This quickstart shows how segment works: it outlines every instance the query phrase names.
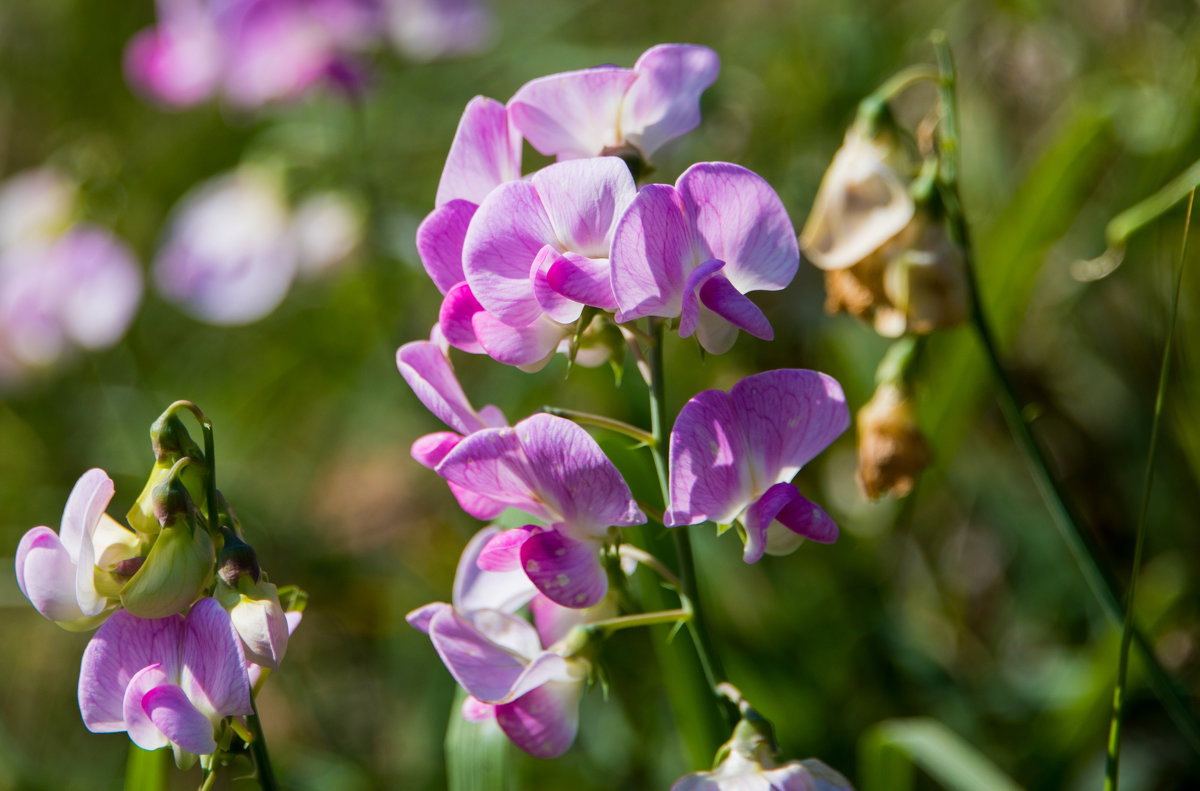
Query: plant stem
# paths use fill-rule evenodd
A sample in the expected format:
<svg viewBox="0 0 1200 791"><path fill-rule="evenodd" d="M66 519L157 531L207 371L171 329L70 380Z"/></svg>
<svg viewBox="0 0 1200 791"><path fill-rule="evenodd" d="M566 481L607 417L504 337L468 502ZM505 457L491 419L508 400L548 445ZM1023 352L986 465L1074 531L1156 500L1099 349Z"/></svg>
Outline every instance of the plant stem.
<svg viewBox="0 0 1200 791"><path fill-rule="evenodd" d="M1117 791L1119 782L1120 738L1124 692L1133 627L1133 615L1137 582L1141 565L1156 455L1169 372L1174 333L1176 325L1194 193L1194 187L1189 196L1178 267L1175 279L1173 300L1163 350L1151 428L1149 446L1139 509L1135 550L1129 586L1126 596L1125 613L1120 650L1117 681L1114 690L1113 709L1106 765L1105 791Z"/></svg>
<svg viewBox="0 0 1200 791"><path fill-rule="evenodd" d="M653 445L656 441L653 435L640 428L616 419L601 415L566 408L550 406L542 406L541 411L545 413L569 419L579 424L601 428L621 434L647 446Z"/></svg>
<svg viewBox="0 0 1200 791"><path fill-rule="evenodd" d="M256 701L251 697L253 713L247 717L247 723L254 738L249 745L257 770L257 778L263 791L279 791L279 787L273 770L260 720L258 715Z"/></svg>
<svg viewBox="0 0 1200 791"><path fill-rule="evenodd" d="M1020 401L1001 360L996 341L983 309L974 263L968 227L961 206L957 182L957 155L959 144L955 90L955 74L950 52L944 33L938 30L932 37L939 64L942 113L939 141L942 153L941 177L942 197L951 231L962 250L971 318L1000 389L1000 405L1018 446L1029 464L1036 484L1056 526L1086 583L1113 624L1123 624L1126 616L1117 593L1118 585L1110 570L1102 563L1098 549L1081 527L1083 522L1069 504L1021 412ZM1200 754L1200 725L1158 660L1144 635L1134 627L1131 638L1144 658L1152 687L1193 749Z"/></svg>
<svg viewBox="0 0 1200 791"><path fill-rule="evenodd" d="M649 553L628 543L619 545L618 551L621 556L630 558L641 564L650 568L663 577L666 582L677 589L681 588L681 583L678 577L672 572L657 558Z"/></svg>

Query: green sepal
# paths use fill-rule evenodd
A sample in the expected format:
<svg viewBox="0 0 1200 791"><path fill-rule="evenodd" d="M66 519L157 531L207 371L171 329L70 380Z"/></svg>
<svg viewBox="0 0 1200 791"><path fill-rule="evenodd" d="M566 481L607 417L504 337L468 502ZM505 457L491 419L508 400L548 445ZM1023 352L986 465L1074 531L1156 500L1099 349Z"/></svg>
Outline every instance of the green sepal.
<svg viewBox="0 0 1200 791"><path fill-rule="evenodd" d="M199 597L212 580L215 555L213 543L207 531L198 529L192 516L175 520L173 525L163 527L143 566L128 582L121 593L122 603L133 616L144 618L158 618L181 612Z"/></svg>

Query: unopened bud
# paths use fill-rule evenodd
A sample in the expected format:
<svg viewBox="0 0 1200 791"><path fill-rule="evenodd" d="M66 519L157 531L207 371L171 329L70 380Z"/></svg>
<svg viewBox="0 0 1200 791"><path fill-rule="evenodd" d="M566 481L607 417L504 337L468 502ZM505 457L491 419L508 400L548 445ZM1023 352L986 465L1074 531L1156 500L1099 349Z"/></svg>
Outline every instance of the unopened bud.
<svg viewBox="0 0 1200 791"><path fill-rule="evenodd" d="M886 381L879 386L871 400L859 411L857 417L858 439L858 460L857 481L864 495L872 501L887 495L902 497L908 494L914 486L916 475L930 463L930 453L926 442L916 423L911 395L901 381Z"/></svg>
<svg viewBox="0 0 1200 791"><path fill-rule="evenodd" d="M212 578L215 553L211 538L206 530L197 528L194 514L185 512L173 516L171 521L163 524L143 564L121 590L121 601L132 615L142 618L158 618L181 612L199 597Z"/></svg>
<svg viewBox="0 0 1200 791"><path fill-rule="evenodd" d="M236 585L230 586L223 578L218 583L214 594L220 604L229 612L232 623L242 641L248 661L276 671L286 651L289 634L289 626L280 603L276 586L263 580L252 584L245 577Z"/></svg>
<svg viewBox="0 0 1200 791"><path fill-rule="evenodd" d="M224 538L224 543L217 561L218 574L225 583L233 588L238 588L243 575L252 583L256 584L260 581L261 571L255 550L227 527L222 527L221 533Z"/></svg>

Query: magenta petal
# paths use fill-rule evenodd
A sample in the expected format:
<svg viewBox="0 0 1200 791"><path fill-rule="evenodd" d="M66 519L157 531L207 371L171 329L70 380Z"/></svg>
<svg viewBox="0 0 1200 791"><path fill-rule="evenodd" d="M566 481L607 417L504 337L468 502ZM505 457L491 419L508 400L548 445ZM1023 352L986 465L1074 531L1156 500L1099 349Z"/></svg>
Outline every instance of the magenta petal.
<svg viewBox="0 0 1200 791"><path fill-rule="evenodd" d="M797 498L803 499L795 486L789 483L779 483L768 488L764 494L747 508L741 520L746 530L747 538L744 553L744 560L748 563L756 563L762 556L766 548L768 528L782 510Z"/></svg>
<svg viewBox="0 0 1200 791"><path fill-rule="evenodd" d="M558 655L541 653L532 661L493 641L470 621L451 609L435 614L429 625L429 633L434 646L447 668L459 684L480 701L489 703L504 702L564 673L565 661ZM515 617L483 610L493 621L504 621L507 629L527 629L536 644L537 636L531 625Z"/></svg>
<svg viewBox="0 0 1200 791"><path fill-rule="evenodd" d="M603 599L608 587L607 576L598 556L599 544L594 541L582 541L565 536L557 530L549 530L531 536L520 547L521 566L535 586L548 598L564 607L585 608L593 606Z"/></svg>
<svg viewBox="0 0 1200 791"><path fill-rule="evenodd" d="M546 271L546 282L553 291L575 302L609 311L615 310L617 306L611 283L611 267L607 260L597 260L574 253L568 252L552 262Z"/></svg>
<svg viewBox="0 0 1200 791"><path fill-rule="evenodd" d="M247 715L253 713L242 645L227 613L214 598L203 598L192 607L187 616L182 644L182 657L183 661L180 684L191 700L207 702L208 708L220 715Z"/></svg>
<svg viewBox="0 0 1200 791"><path fill-rule="evenodd" d="M718 390L708 390L698 394L685 404L675 422L670 438L670 503L664 520L668 526L690 525L710 520L720 523L730 523L748 503L752 493L753 484L747 464L745 448L737 415L730 395Z"/></svg>
<svg viewBox="0 0 1200 791"><path fill-rule="evenodd" d="M526 526L497 532L489 538L479 551L476 561L477 568L483 571L494 572L504 572L519 571L521 567L520 547L539 529L533 526Z"/></svg>
<svg viewBox="0 0 1200 791"><path fill-rule="evenodd" d="M679 331L681 337L690 337L696 329L700 318L700 303L696 292L709 277L724 267L724 262L716 259L710 259L697 266L687 277L682 292L681 316Z"/></svg>
<svg viewBox="0 0 1200 791"><path fill-rule="evenodd" d="M475 314L484 310L465 281L457 284L447 291L439 311L438 327L448 344L468 353L483 354L484 350L477 340L472 320Z"/></svg>
<svg viewBox="0 0 1200 791"><path fill-rule="evenodd" d="M578 681L548 683L529 692L514 701L496 706L495 713L497 722L505 733L519 748L536 757L549 759L562 755L573 744L578 728L578 704L584 687Z"/></svg>
<svg viewBox="0 0 1200 791"><path fill-rule="evenodd" d="M799 494L779 511L775 519L794 533L819 543L834 543L838 536L838 527L830 516L818 505Z"/></svg>
<svg viewBox="0 0 1200 791"><path fill-rule="evenodd" d="M692 240L679 193L670 185L652 184L642 188L619 221L614 233L611 255L612 289L620 309L616 320L624 322L650 315L668 318L680 315L681 299L688 273L693 263Z"/></svg>
<svg viewBox="0 0 1200 791"><path fill-rule="evenodd" d="M493 519L500 515L505 509L505 505L489 498L484 497L454 483L447 482L449 489L461 508L472 517L485 521Z"/></svg>
<svg viewBox="0 0 1200 791"><path fill-rule="evenodd" d="M444 294L457 284L465 280L462 265L463 245L470 221L478 209L478 204L464 200L452 200L435 208L422 222L417 230L416 245L422 264L439 291Z"/></svg>
<svg viewBox="0 0 1200 791"><path fill-rule="evenodd" d="M449 360L439 347L428 341L413 341L402 346L397 350L396 360L399 371L423 405L451 428L463 434L468 434L487 426L472 407L455 376Z"/></svg>
<svg viewBox="0 0 1200 791"><path fill-rule="evenodd" d="M131 678L127 686L122 689L122 727L110 730L126 730L131 740L138 746L145 750L153 750L168 746L169 742L168 737L156 726L143 706L144 697L155 689L174 686L170 677L163 670L162 665L154 664L142 669ZM96 731L89 726L89 730Z"/></svg>
<svg viewBox="0 0 1200 791"><path fill-rule="evenodd" d="M765 340L772 340L774 336L771 325L763 313L752 301L739 291L722 275L715 275L704 282L699 291L699 299L708 308L737 327Z"/></svg>
<svg viewBox="0 0 1200 791"><path fill-rule="evenodd" d="M614 226L636 194L637 190L628 166L618 157L594 157L553 164L535 173L531 179L547 215L554 234L562 249L592 258L609 258Z"/></svg>
<svg viewBox="0 0 1200 791"><path fill-rule="evenodd" d="M567 635L573 627L586 623L595 614L587 609L579 609L560 605L539 592L529 602L530 613L543 646L549 647Z"/></svg>
<svg viewBox="0 0 1200 791"><path fill-rule="evenodd" d="M62 545L57 534L48 527L41 526L29 530L22 538L17 549L15 567L19 588L40 614L53 621L69 621L84 617L76 599L76 568L66 549Z"/></svg>
<svg viewBox="0 0 1200 791"><path fill-rule="evenodd" d="M772 188L758 175L742 167L728 163L710 162L693 165L678 179L677 186L693 226L708 248L708 256L726 261L724 274L740 293L755 290L780 290L790 282L798 269L799 253L796 235L782 202Z"/></svg>
<svg viewBox="0 0 1200 791"><path fill-rule="evenodd" d="M544 155L557 157L561 160L599 156L606 147L617 145L620 108L626 92L637 77L633 70L607 66L546 76L527 83L513 95L508 104L513 123L534 148Z"/></svg>
<svg viewBox="0 0 1200 791"><path fill-rule="evenodd" d="M487 311L505 323L515 326L527 325L541 315L542 310L534 296L529 280L532 264L545 245L558 243L542 202L534 185L528 182L509 182L498 187L483 201L471 223L464 242L463 269L473 294Z"/></svg>
<svg viewBox="0 0 1200 791"><path fill-rule="evenodd" d="M483 553L495 538L515 531L502 532L495 526L481 529L468 543L461 556L455 575L452 600L457 609L468 612L488 608L507 613L514 612L529 601L536 591L519 566L519 553L514 552L512 568L505 570L485 570L481 564Z"/></svg>
<svg viewBox="0 0 1200 791"><path fill-rule="evenodd" d="M477 432L465 438L445 458L435 471L445 479L482 495L527 511L537 517L549 519L551 515L542 504L535 488L536 484L514 429L500 428Z"/></svg>
<svg viewBox="0 0 1200 791"><path fill-rule="evenodd" d="M485 310L472 315L472 327L482 349L491 357L499 362L535 371L545 365L563 340L569 335L570 328L554 321L543 313L528 324L516 327L508 325Z"/></svg>
<svg viewBox="0 0 1200 791"><path fill-rule="evenodd" d="M125 730L124 701L126 688L133 676L150 665L159 665L169 678L179 673L179 646L183 633L184 619L179 614L160 619L139 619L119 609L94 634L82 657L78 690L79 707L85 724L92 732L112 732Z"/></svg>
<svg viewBox="0 0 1200 791"><path fill-rule="evenodd" d="M470 722L482 722L495 718L495 705L481 702L472 696L468 695L464 701L461 708L461 712L464 719Z"/></svg>
<svg viewBox="0 0 1200 791"><path fill-rule="evenodd" d="M455 199L463 199L479 205L498 184L521 179L521 137L510 125L507 111L504 105L487 97L475 96L467 105L461 118L442 173L437 192L436 205L441 206Z"/></svg>
<svg viewBox="0 0 1200 791"><path fill-rule="evenodd" d="M719 60L715 52L706 47L682 44L662 44L645 51L634 67L639 76L626 95L622 109L621 129L629 142L639 148L647 160L664 143L694 129L700 122L699 97L715 81L719 70Z"/></svg>
<svg viewBox="0 0 1200 791"><path fill-rule="evenodd" d="M445 431L432 433L421 437L414 441L410 451L412 458L426 468L435 469L450 451L462 441L463 436L457 433Z"/></svg>
<svg viewBox="0 0 1200 791"><path fill-rule="evenodd" d="M194 706L180 687L167 684L150 690L141 698L141 707L155 727L174 743L184 750L199 755L210 755L216 751L213 724Z"/></svg>

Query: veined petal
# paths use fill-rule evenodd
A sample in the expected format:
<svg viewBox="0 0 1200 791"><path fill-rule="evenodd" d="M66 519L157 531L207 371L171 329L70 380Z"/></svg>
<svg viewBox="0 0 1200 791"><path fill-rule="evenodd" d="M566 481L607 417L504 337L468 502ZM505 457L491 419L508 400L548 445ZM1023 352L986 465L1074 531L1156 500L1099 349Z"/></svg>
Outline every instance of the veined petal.
<svg viewBox="0 0 1200 791"><path fill-rule="evenodd" d="M180 685L194 703L210 714L220 716L252 714L252 710L243 649L229 616L215 599L206 597L195 604L187 615L182 643L182 664Z"/></svg>
<svg viewBox="0 0 1200 791"><path fill-rule="evenodd" d="M673 317L680 315L682 296L688 274L696 263L691 236L681 199L677 190L670 185L652 184L642 188L619 221L614 232L611 257L612 289L620 309L616 318L619 323L646 316Z"/></svg>
<svg viewBox="0 0 1200 791"><path fill-rule="evenodd" d="M524 510L540 518L550 519L550 514L542 504L535 488L536 484L514 429L500 428L477 432L465 438L445 458L435 471L445 479L483 495Z"/></svg>
<svg viewBox="0 0 1200 791"><path fill-rule="evenodd" d="M506 506L492 499L479 495L472 491L451 482L447 482L448 487L461 508L468 514L474 518L486 521L496 518L505 510Z"/></svg>
<svg viewBox="0 0 1200 791"><path fill-rule="evenodd" d="M603 599L608 590L608 579L598 555L599 544L595 541L573 539L556 530L548 530L530 536L520 547L521 566L538 590L554 602L565 607L580 608L592 607Z"/></svg>
<svg viewBox="0 0 1200 791"><path fill-rule="evenodd" d="M413 459L426 468L435 469L450 451L462 441L463 436L453 432L444 431L428 434L418 438L411 447L410 453Z"/></svg>
<svg viewBox="0 0 1200 791"><path fill-rule="evenodd" d="M471 316L472 327L479 344L488 355L499 362L518 367L529 372L539 370L547 363L558 347L559 343L569 335L570 327L557 323L545 314L540 314L529 324L512 327L486 311L479 311Z"/></svg>
<svg viewBox="0 0 1200 791"><path fill-rule="evenodd" d="M683 406L672 430L670 442L670 501L664 522L669 526L689 525L711 520L720 523L730 523L750 501L754 488L737 414L729 394L717 390L708 390L698 394Z"/></svg>
<svg viewBox="0 0 1200 791"><path fill-rule="evenodd" d="M748 298L736 289L723 274L717 274L705 281L699 291L699 301L719 316L735 326L765 340L773 340L773 329L763 312Z"/></svg>
<svg viewBox="0 0 1200 791"><path fill-rule="evenodd" d="M639 76L626 94L621 113L621 129L627 141L638 148L647 160L664 143L694 129L700 122L699 97L715 81L719 70L719 60L715 52L707 47L684 44L659 44L642 54L633 68Z"/></svg>
<svg viewBox="0 0 1200 791"><path fill-rule="evenodd" d="M740 293L756 290L780 290L790 283L798 268L799 252L794 229L781 200L765 180L746 168L728 163L712 162L693 165L679 178L677 185L686 211L698 235L708 247L706 257L721 259L727 263L723 273Z"/></svg>
<svg viewBox="0 0 1200 791"><path fill-rule="evenodd" d="M112 497L115 490L114 484L104 471L96 467L84 473L77 481L68 497L59 533L62 544L69 554L72 560L78 563L81 549L86 545L90 548L92 532Z"/></svg>
<svg viewBox="0 0 1200 791"><path fill-rule="evenodd" d="M553 288L548 277L551 268L560 257L560 252L553 246L545 245L531 264L530 282L533 293L538 303L547 316L555 322L562 325L570 324L578 320L584 307L582 302L568 297Z"/></svg>
<svg viewBox="0 0 1200 791"><path fill-rule="evenodd" d="M625 161L615 157L592 157L583 159L552 164L534 174L531 179L562 249L592 258L609 258L614 226L638 191Z"/></svg>
<svg viewBox="0 0 1200 791"><path fill-rule="evenodd" d="M463 434L468 434L487 427L471 405L454 374L450 361L438 347L429 341L413 341L402 346L397 350L396 360L399 371L423 405L451 428Z"/></svg>
<svg viewBox="0 0 1200 791"><path fill-rule="evenodd" d="M530 182L509 182L498 187L483 201L471 222L464 241L463 269L474 296L487 311L502 321L513 326L524 326L535 320L542 312L529 284L531 264L546 244L557 246L557 240L536 187Z"/></svg>
<svg viewBox="0 0 1200 791"><path fill-rule="evenodd" d="M81 664L78 692L79 705L85 725L91 732L115 732L125 730L124 701L126 688L134 675L148 666L157 665L168 679L178 679L180 663L179 647L183 632L184 620L182 616L174 615L159 619L139 619L119 609L95 633L84 652Z"/></svg>
<svg viewBox="0 0 1200 791"><path fill-rule="evenodd" d="M681 316L679 328L680 337L689 337L695 332L699 323L702 311L697 292L702 285L715 273L724 268L724 262L717 259L711 259L702 263L687 275L681 296Z"/></svg>
<svg viewBox="0 0 1200 791"><path fill-rule="evenodd" d="M508 103L510 115L515 126L534 148L544 155L557 157L561 160L598 156L605 148L619 145L618 128L622 100L638 75L634 70L610 66L593 68L551 75L528 82L515 93Z"/></svg>
<svg viewBox="0 0 1200 791"><path fill-rule="evenodd" d="M437 190L436 203L439 207L455 199L463 199L479 205L498 184L521 179L521 137L511 125L505 105L487 97L476 96L467 104L456 131Z"/></svg>
<svg viewBox="0 0 1200 791"><path fill-rule="evenodd" d="M174 686L170 677L163 669L161 665L155 664L142 669L131 678L127 686L122 688L122 727L110 729L115 731L126 730L131 740L139 747L145 750L153 750L168 746L170 740L154 723L142 704L146 695L156 689ZM89 726L89 730L97 731Z"/></svg>
<svg viewBox="0 0 1200 791"><path fill-rule="evenodd" d="M553 758L561 755L573 744L578 728L578 706L584 685L577 681L560 682L550 682L530 691L513 701L495 706L496 721L507 736L524 751L539 758Z"/></svg>
<svg viewBox="0 0 1200 791"><path fill-rule="evenodd" d="M820 543L832 543L838 539L838 529L836 523L821 507L801 495L796 496L781 509L775 518L776 522L795 534ZM771 554L785 554L790 550L773 552L769 534L767 552Z"/></svg>
<svg viewBox="0 0 1200 791"><path fill-rule="evenodd" d="M747 508L741 519L746 530L747 538L744 553L745 562L754 563L761 559L767 545L769 527L781 510L798 498L803 499L796 487L789 483L778 483L767 489L762 496Z"/></svg>
<svg viewBox="0 0 1200 791"><path fill-rule="evenodd" d="M40 526L27 531L19 543L16 555L15 568L19 588L42 616L54 621L71 621L84 617L76 599L76 567L56 533L48 527Z"/></svg>
<svg viewBox="0 0 1200 791"><path fill-rule="evenodd" d="M473 623L451 608L435 614L429 624L429 633L435 648L449 671L468 692L482 702L494 703L511 700L514 693L521 694L561 673L562 656L541 653L537 663L517 654L494 641ZM537 636L531 625L514 617L485 610L494 620L508 619L513 630L519 629L516 623L524 623L533 634L532 639L536 644Z"/></svg>
<svg viewBox="0 0 1200 791"><path fill-rule="evenodd" d="M481 570L491 572L504 572L521 571L520 548L531 536L539 532L540 528L532 525L522 527L494 532L480 549L476 558L476 566Z"/></svg>
<svg viewBox="0 0 1200 791"><path fill-rule="evenodd" d="M199 755L208 755L215 752L217 746L214 739L214 726L207 716L194 706L180 687L168 684L149 689L141 698L141 708L156 728L176 745L189 752Z"/></svg>
<svg viewBox="0 0 1200 791"><path fill-rule="evenodd" d="M416 244L419 256L426 271L440 292L445 294L457 284L465 280L462 263L464 241L470 222L478 208L477 204L464 200L453 200L440 205L427 215L417 229Z"/></svg>
<svg viewBox="0 0 1200 791"><path fill-rule="evenodd" d="M452 600L455 607L462 611L470 611L487 608L507 613L514 612L529 601L535 594L534 588L519 566L519 553L509 569L490 569L483 565L483 555L496 539L514 532L491 526L479 531L468 543L461 556L455 575Z"/></svg>
<svg viewBox="0 0 1200 791"><path fill-rule="evenodd" d="M609 311L616 310L617 304L612 290L611 279L611 267L607 259L594 259L571 252L567 252L553 261L546 270L546 282L553 291L575 302Z"/></svg>

